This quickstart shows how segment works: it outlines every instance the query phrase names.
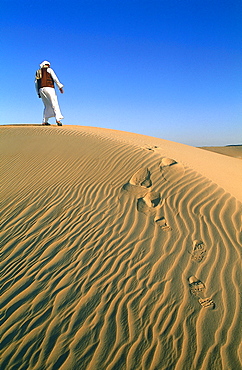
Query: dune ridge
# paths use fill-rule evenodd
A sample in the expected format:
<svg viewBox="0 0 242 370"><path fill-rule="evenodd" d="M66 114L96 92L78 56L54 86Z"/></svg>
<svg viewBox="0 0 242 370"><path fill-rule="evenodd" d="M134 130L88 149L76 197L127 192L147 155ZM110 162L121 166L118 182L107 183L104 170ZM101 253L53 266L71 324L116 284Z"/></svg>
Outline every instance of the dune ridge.
<svg viewBox="0 0 242 370"><path fill-rule="evenodd" d="M219 147L200 147L200 149L208 150L214 152L233 157L242 159L242 145L238 145L240 144L236 145L230 145Z"/></svg>
<svg viewBox="0 0 242 370"><path fill-rule="evenodd" d="M2 155L2 278L3 283L2 308L2 365L4 369L62 369L143 369L185 369L236 369L241 367L241 335L240 331L241 313L241 209L240 178L241 160L162 140L140 135L89 127L29 127L1 127Z"/></svg>

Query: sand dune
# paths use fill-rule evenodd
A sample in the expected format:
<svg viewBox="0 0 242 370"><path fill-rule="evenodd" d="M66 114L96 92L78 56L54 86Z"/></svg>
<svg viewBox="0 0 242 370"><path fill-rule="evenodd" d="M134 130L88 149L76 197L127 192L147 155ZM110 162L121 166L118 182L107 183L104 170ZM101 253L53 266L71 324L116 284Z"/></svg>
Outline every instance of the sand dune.
<svg viewBox="0 0 242 370"><path fill-rule="evenodd" d="M151 137L99 128L69 126L65 127L5 126L1 129L2 167L2 291L2 344L1 348L2 368L6 370L57 370L96 370L148 369L157 370L240 369L242 365L241 346L241 200L242 160Z"/></svg>
<svg viewBox="0 0 242 370"><path fill-rule="evenodd" d="M230 145L226 146L222 146L216 147L218 146L212 147L201 147L201 149L203 149L229 156L237 158L242 159L242 145Z"/></svg>

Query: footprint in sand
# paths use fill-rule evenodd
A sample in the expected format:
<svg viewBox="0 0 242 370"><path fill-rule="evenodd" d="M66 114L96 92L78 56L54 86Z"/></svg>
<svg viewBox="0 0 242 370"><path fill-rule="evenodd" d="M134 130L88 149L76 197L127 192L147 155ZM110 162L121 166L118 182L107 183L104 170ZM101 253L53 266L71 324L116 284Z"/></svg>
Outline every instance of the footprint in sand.
<svg viewBox="0 0 242 370"><path fill-rule="evenodd" d="M210 298L205 298L201 296L203 296L203 292L205 289L205 285L202 281L198 279L194 276L191 276L188 280L191 294L192 294L198 297L199 298L198 301L202 307L207 308L213 309L215 308L215 304L213 300Z"/></svg>
<svg viewBox="0 0 242 370"><path fill-rule="evenodd" d="M158 147L159 146L154 146L148 147L149 146L145 147L142 149L148 150L154 152Z"/></svg>
<svg viewBox="0 0 242 370"><path fill-rule="evenodd" d="M131 178L129 182L132 185L138 186L142 186L147 188L153 185L152 184L150 177L150 171L146 168L140 168Z"/></svg>
<svg viewBox="0 0 242 370"><path fill-rule="evenodd" d="M138 211L142 212L146 214L152 214L156 213L156 207L160 206L161 204L161 198L160 193L152 191L151 191L148 193L143 197L137 200L137 207Z"/></svg>
<svg viewBox="0 0 242 370"><path fill-rule="evenodd" d="M200 262L205 258L206 254L206 249L204 244L203 241L199 240L194 240L193 243L193 248L191 254L192 257L191 258L197 262Z"/></svg>
<svg viewBox="0 0 242 370"><path fill-rule="evenodd" d="M122 189L128 192L137 196L138 197L144 197L147 193L151 192L149 188L153 185L152 184L150 177L150 171L146 168L140 168L139 170L134 173L129 182L124 185Z"/></svg>
<svg viewBox="0 0 242 370"><path fill-rule="evenodd" d="M164 231L171 231L172 229L167 223L165 217L162 217L158 216L162 205L162 201L160 193L158 192L151 191L137 201L137 209L138 211L146 214L146 215L150 215L155 216L154 219L155 223Z"/></svg>
<svg viewBox="0 0 242 370"><path fill-rule="evenodd" d="M215 304L213 300L209 298L200 298L199 301L200 305L205 308L209 308L213 309L215 308Z"/></svg>
<svg viewBox="0 0 242 370"><path fill-rule="evenodd" d="M163 157L159 165L162 176L164 179L165 180L170 182L174 182L183 177L185 171L183 165L178 163L173 159L165 157Z"/></svg>
<svg viewBox="0 0 242 370"><path fill-rule="evenodd" d="M166 217L161 217L159 218L154 220L159 227L164 231L171 231L172 229L167 223L166 219L164 218Z"/></svg>
<svg viewBox="0 0 242 370"><path fill-rule="evenodd" d="M205 284L194 276L191 276L189 279L189 284L190 290L193 295L198 296L203 292L205 288Z"/></svg>
<svg viewBox="0 0 242 370"><path fill-rule="evenodd" d="M174 160L169 158L163 157L165 158L162 158L160 165L160 167L164 167L162 168L166 167L171 166L175 164L176 164L178 163Z"/></svg>

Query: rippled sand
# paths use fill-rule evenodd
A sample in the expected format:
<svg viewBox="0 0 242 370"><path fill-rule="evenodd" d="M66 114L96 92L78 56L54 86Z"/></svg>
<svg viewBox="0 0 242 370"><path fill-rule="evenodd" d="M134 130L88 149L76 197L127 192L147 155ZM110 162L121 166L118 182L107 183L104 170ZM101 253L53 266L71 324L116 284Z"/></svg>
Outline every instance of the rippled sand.
<svg viewBox="0 0 242 370"><path fill-rule="evenodd" d="M2 196L2 296L1 303L2 343L1 348L2 370L77 370L82 369L97 370L160 370L241 369L241 239L242 163L240 159L229 157L180 144L146 136L105 129L73 126L53 127L25 126L1 126Z"/></svg>

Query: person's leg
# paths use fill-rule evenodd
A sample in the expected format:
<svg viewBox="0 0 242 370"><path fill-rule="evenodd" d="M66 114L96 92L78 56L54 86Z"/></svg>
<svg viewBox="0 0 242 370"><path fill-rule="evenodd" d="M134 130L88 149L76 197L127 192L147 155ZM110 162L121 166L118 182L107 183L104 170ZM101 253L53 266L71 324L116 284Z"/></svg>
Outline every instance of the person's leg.
<svg viewBox="0 0 242 370"><path fill-rule="evenodd" d="M60 109L57 96L55 90L53 89L49 91L52 107L53 110L55 115L56 121L56 122L58 125L62 125L60 121L60 120L64 118L60 110Z"/></svg>
<svg viewBox="0 0 242 370"><path fill-rule="evenodd" d="M48 119L52 117L55 117L55 113L52 106L52 102L51 97L48 91L46 88L42 88L40 91L40 95L42 99L44 105L43 120L43 124L48 124Z"/></svg>

